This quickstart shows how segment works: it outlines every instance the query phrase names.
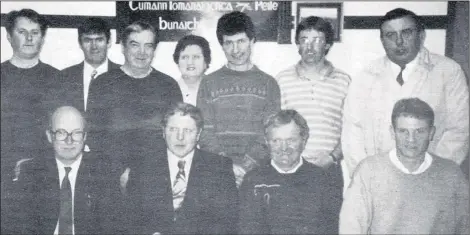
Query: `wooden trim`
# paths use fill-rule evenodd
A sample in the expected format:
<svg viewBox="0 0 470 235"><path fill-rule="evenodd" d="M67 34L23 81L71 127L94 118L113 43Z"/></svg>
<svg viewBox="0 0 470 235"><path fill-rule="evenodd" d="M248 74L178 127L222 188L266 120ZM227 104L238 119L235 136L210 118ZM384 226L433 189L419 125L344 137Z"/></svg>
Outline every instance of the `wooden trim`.
<svg viewBox="0 0 470 235"><path fill-rule="evenodd" d="M454 31L454 26L456 11L456 2L454 1L449 1L448 4L447 10L448 22L446 30L446 35L445 46L446 44L445 50L445 54L448 58L453 56L454 36L455 32Z"/></svg>
<svg viewBox="0 0 470 235"><path fill-rule="evenodd" d="M45 17L49 22L49 27L52 28L78 28L81 23L85 21L88 17L92 17L92 16L74 15L44 15ZM116 27L115 21L115 17L111 16L93 16L94 17L98 17L104 19L109 24L112 29L115 29ZM5 26L6 18L6 14L1 13L1 26L3 27Z"/></svg>
<svg viewBox="0 0 470 235"><path fill-rule="evenodd" d="M382 16L344 16L344 29L380 29L380 20ZM426 29L447 29L448 21L448 16L444 15L435 15L431 16L422 16L423 21Z"/></svg>

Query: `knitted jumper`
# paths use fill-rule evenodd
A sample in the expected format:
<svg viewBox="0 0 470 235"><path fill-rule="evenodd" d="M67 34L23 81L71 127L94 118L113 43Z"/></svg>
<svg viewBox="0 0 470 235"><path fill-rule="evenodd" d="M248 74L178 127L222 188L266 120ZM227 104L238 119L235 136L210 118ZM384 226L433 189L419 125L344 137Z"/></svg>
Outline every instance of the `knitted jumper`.
<svg viewBox="0 0 470 235"><path fill-rule="evenodd" d="M468 184L458 166L449 160L433 156L433 161L431 165L425 172L416 175L406 174L393 165L387 154L366 158L358 167L346 193L340 216L340 234L363 234L367 233L376 234L469 234L469 189Z"/></svg>

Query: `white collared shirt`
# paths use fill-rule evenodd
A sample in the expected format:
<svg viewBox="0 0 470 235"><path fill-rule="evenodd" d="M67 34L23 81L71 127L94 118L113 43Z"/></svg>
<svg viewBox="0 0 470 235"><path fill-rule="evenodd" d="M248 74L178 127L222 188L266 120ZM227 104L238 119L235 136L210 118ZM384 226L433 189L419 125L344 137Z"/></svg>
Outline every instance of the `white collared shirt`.
<svg viewBox="0 0 470 235"><path fill-rule="evenodd" d="M282 174L288 174L295 173L303 164L303 158L301 157L299 162L296 166L289 170L285 171L278 167L273 160L271 160L271 164L274 168L277 171Z"/></svg>
<svg viewBox="0 0 470 235"><path fill-rule="evenodd" d="M405 84L408 80L409 80L411 72L413 71L417 64L419 59L417 55L412 61L408 63L402 73L402 77ZM395 77L397 77L401 70L401 67L398 65L390 61L392 72L393 70L394 76Z"/></svg>
<svg viewBox="0 0 470 235"><path fill-rule="evenodd" d="M177 82L179 86L183 97L183 101L186 103L192 104L192 105L196 106L197 101L197 97L198 89L194 90L190 89L182 77L175 79Z"/></svg>
<svg viewBox="0 0 470 235"><path fill-rule="evenodd" d="M406 174L410 174L415 175L420 174L426 171L431 165L433 159L432 159L431 155L426 152L425 155L424 161L422 163L415 171L411 172L406 168L398 158L397 154L396 149L394 149L390 151L389 156L390 159L393 164L394 165L401 171Z"/></svg>
<svg viewBox="0 0 470 235"><path fill-rule="evenodd" d="M74 218L74 198L75 184L79 167L82 159L82 154L80 154L76 161L69 166L70 167L72 168L70 172L69 173L69 177L68 177L70 182L72 194L72 218ZM62 182L66 174L65 167L66 167L63 163L56 159L57 167L58 167L59 179L59 189L62 185ZM58 228L59 222L57 219L57 223L55 228L54 235L58 235ZM72 230L75 235L74 226L74 220L72 220L73 222Z"/></svg>
<svg viewBox="0 0 470 235"><path fill-rule="evenodd" d="M91 76L94 70L98 71L94 78L96 78L100 75L108 71L108 59L106 59L105 62L95 69L89 64L85 61L84 62L83 80L84 90L83 88L84 96L84 109L86 112L89 87L92 79Z"/></svg>
<svg viewBox="0 0 470 235"><path fill-rule="evenodd" d="M178 165L178 161L182 160L185 161L184 171L185 173L186 179L186 183L188 182L190 171L191 166L195 151L193 150L185 156L186 157L181 158L172 153L168 148L167 150L168 161L171 180L171 185L173 186L176 179L177 174L179 170Z"/></svg>

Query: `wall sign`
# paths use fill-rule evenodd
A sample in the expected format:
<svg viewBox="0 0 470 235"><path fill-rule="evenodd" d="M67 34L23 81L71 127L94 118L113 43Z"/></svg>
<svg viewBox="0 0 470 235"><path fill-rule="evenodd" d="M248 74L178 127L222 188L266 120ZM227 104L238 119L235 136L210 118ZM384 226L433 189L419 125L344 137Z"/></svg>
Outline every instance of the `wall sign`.
<svg viewBox="0 0 470 235"><path fill-rule="evenodd" d="M222 1L218 2L212 1L202 1L198 2L188 1L121 1L116 3L116 8L117 30L118 36L127 25L136 20L143 20L152 24L158 31L160 41L176 41L185 35L193 33L199 35L205 35L216 34L216 27L218 19L224 14L233 11L239 11L244 12L252 18L255 28L257 39L259 41L278 41L278 32L286 30L279 26L279 22L286 17L280 17L279 12L284 12L287 4L290 10L290 2L276 1L244 1L234 2Z"/></svg>

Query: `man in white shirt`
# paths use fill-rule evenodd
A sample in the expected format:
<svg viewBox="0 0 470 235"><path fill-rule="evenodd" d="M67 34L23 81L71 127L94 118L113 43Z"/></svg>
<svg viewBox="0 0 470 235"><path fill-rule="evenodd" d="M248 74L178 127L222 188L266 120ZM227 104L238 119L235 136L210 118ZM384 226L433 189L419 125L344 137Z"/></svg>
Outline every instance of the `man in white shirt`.
<svg viewBox="0 0 470 235"><path fill-rule="evenodd" d="M144 158L134 163L130 168L127 190L130 206L128 210L129 219L128 232L140 234L235 234L238 217L238 194L231 159L223 157L198 149L197 145L203 126L203 118L200 110L191 104L179 102L170 107L163 117L162 123L165 145L159 144L157 137L152 139L153 144L144 152Z"/></svg>
<svg viewBox="0 0 470 235"><path fill-rule="evenodd" d="M451 59L428 51L423 45L426 35L424 24L421 17L412 12L402 8L398 8L389 12L382 18L380 30L381 39L386 55L367 66L357 77L352 79L349 91L345 100L342 135L341 139L345 161L351 176L360 161L367 157L390 151L395 145L394 140L387 131L390 125L390 117L394 103L400 99L410 97L417 97L425 101L434 109L436 128L434 137L430 143L429 149L430 153L450 159L459 164L467 157L469 145L469 92L464 73L460 65Z"/></svg>
<svg viewBox="0 0 470 235"><path fill-rule="evenodd" d="M80 63L67 68L61 71L63 82L63 86L62 86L65 98L69 104L77 108L82 112L87 110L88 92L92 81L102 74L113 69L118 69L120 65L111 62L107 57L108 51L112 44L110 37L111 37L110 26L105 20L95 17L90 17L78 27L78 40L80 47L84 54L84 61Z"/></svg>
<svg viewBox="0 0 470 235"><path fill-rule="evenodd" d="M391 116L392 123L390 129L392 137L395 139L396 145L390 152L369 157L361 162L354 173L351 183L346 192L340 215L340 234L469 234L469 203L468 182L459 168L453 161L439 157L427 152L430 142L433 138L436 130L434 126L434 113L431 107L425 102L417 98L401 99L395 105Z"/></svg>
<svg viewBox="0 0 470 235"><path fill-rule="evenodd" d="M84 144L86 137L86 122L79 110L70 106L62 106L54 111L50 118L49 128L46 132L47 138L53 147L54 152L47 152L45 156L33 156L33 160L23 163L18 182L20 192L17 206L23 215L17 231L26 234L94 234L103 232L102 226L108 225L101 218L108 213L102 213L105 207L104 200L113 200L107 196L109 186L98 174L105 175L107 171L103 167L99 166L92 155L83 152Z"/></svg>

